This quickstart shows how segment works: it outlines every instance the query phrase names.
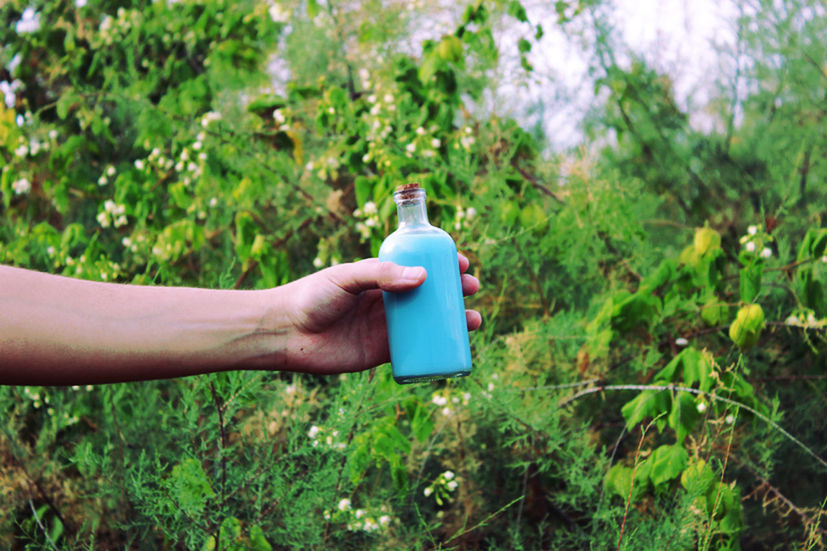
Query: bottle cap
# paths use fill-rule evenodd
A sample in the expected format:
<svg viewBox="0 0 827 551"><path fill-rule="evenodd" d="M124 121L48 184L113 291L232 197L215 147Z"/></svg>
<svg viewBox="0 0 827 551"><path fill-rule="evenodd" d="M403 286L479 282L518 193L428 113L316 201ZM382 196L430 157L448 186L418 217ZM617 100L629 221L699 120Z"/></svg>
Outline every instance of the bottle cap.
<svg viewBox="0 0 827 551"><path fill-rule="evenodd" d="M394 194L394 200L397 205L402 205L411 204L417 201L424 201L425 197L425 189L416 182L401 185L396 188Z"/></svg>
<svg viewBox="0 0 827 551"><path fill-rule="evenodd" d="M421 189L421 185L417 182L413 182L411 183L403 184L397 187L395 191L396 192L401 192L409 190L417 189Z"/></svg>

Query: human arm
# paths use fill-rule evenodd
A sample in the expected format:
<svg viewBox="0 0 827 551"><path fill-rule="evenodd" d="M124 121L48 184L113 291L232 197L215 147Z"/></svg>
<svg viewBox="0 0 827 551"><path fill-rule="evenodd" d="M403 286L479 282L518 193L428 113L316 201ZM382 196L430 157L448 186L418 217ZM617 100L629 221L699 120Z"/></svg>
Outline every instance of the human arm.
<svg viewBox="0 0 827 551"><path fill-rule="evenodd" d="M373 259L327 268L284 286L263 290L218 290L175 287L128 285L86 281L0 265L0 384L62 385L113 382L175 377L234 369L266 369L300 371L325 374L363 370L388 361L387 336L380 290L404 291L422 284L426 274L422 268L409 269ZM474 293L480 285L474 277L462 273L464 294ZM481 322L478 312L467 313L469 328L477 328ZM461 273L468 269L468 261L460 256Z"/></svg>

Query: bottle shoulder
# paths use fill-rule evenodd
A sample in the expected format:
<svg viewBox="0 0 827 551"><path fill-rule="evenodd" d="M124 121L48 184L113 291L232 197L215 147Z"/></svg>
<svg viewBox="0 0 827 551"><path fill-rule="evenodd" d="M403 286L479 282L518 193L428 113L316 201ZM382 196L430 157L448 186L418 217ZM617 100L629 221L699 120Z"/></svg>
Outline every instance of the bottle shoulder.
<svg viewBox="0 0 827 551"><path fill-rule="evenodd" d="M397 251L423 247L428 248L456 248L453 238L446 232L440 228L430 226L419 226L407 228L403 227L398 229L386 237L380 248L379 254L380 258Z"/></svg>

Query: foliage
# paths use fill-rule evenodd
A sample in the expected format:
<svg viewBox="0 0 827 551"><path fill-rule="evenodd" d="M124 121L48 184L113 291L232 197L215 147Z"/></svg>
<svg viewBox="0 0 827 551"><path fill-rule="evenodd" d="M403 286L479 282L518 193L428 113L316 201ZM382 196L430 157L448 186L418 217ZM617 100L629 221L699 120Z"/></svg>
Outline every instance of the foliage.
<svg viewBox="0 0 827 551"><path fill-rule="evenodd" d="M694 129L673 98L670 80L639 59L624 65L602 7L592 2L554 2L557 23L591 41L600 111L585 124L596 145L574 152L550 153L535 134L495 112L479 114L503 56L514 56L531 76L531 50L544 31L517 1L464 2L444 33L422 25L437 4L270 2L246 0L25 3L15 0L0 5L4 102L0 107L0 262L83 278L134 283L245 288L276 286L320 267L374 254L394 220L391 192L398 183L418 179L428 190L431 219L453 234L484 286L471 302L486 322L472 337L475 371L467 380L400 387L386 369L328 379L281 373L233 373L137 384L58 388L0 388L3 415L0 542L11 548L363 549L438 548L734 549L755 546L813 549L822 547L827 444L823 438L827 260L825 137L824 19L813 2L759 2L738 20L744 66L709 107L723 127L706 133ZM502 51L497 30L504 26L520 32L515 52Z"/></svg>

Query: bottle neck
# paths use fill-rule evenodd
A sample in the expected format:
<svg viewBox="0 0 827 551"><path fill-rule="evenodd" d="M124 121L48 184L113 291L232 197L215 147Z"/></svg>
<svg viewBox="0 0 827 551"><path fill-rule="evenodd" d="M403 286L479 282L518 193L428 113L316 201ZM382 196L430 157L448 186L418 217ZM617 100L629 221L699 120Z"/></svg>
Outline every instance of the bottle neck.
<svg viewBox="0 0 827 551"><path fill-rule="evenodd" d="M424 197L413 201L407 201L397 204L398 224L399 228L410 226L425 225L429 225L428 217Z"/></svg>
<svg viewBox="0 0 827 551"><path fill-rule="evenodd" d="M429 224L426 207L426 195L425 190L415 184L398 188L394 195L394 201L397 206L397 211L399 224L399 228L427 225Z"/></svg>

